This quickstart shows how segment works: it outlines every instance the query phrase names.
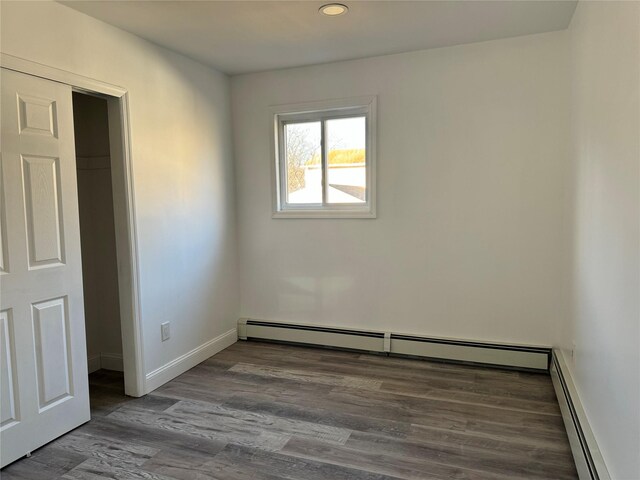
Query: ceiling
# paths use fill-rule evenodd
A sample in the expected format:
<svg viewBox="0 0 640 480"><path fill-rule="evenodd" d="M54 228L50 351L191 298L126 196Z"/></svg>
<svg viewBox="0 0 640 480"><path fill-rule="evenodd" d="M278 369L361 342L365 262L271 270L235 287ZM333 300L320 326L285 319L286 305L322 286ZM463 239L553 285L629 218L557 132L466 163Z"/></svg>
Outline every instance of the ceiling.
<svg viewBox="0 0 640 480"><path fill-rule="evenodd" d="M318 12L319 7L328 1L135 1L60 1L65 5L230 74L236 74L353 59L476 42L563 29L568 26L576 6L577 1L530 1L522 0L500 1L341 1L349 6L349 13L336 17L327 17Z"/></svg>

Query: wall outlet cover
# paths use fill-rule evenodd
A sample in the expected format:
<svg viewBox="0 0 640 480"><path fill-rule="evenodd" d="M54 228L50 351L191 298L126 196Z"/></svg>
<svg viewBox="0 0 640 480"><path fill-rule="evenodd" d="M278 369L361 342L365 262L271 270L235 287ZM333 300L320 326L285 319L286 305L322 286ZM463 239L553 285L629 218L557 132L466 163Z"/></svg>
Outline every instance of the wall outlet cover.
<svg viewBox="0 0 640 480"><path fill-rule="evenodd" d="M170 339L170 322L166 322L161 324L161 332L162 342L166 341Z"/></svg>

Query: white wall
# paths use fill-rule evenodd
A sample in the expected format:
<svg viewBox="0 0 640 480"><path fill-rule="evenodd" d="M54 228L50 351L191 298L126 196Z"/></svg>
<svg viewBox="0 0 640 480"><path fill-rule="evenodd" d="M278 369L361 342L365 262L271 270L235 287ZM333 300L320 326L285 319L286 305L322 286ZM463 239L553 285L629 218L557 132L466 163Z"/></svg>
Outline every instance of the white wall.
<svg viewBox="0 0 640 480"><path fill-rule="evenodd" d="M567 258L571 261L568 271L570 308L562 344L583 405L612 478L632 480L640 478L640 224L640 2L579 2L569 30L571 43L572 113L572 157L567 224L570 228ZM571 359L571 350L575 343L575 354Z"/></svg>
<svg viewBox="0 0 640 480"><path fill-rule="evenodd" d="M73 93L73 107L78 193L81 239L85 321L87 342L87 352L90 359L103 355L120 360L118 367L122 365L122 344L118 287L117 264L110 157L108 114L106 100L93 96ZM114 364L105 363L102 368L113 368Z"/></svg>
<svg viewBox="0 0 640 480"><path fill-rule="evenodd" d="M234 328L238 315L238 289L237 280L233 166L230 133L229 81L225 75L103 23L54 2L3 2L1 6L1 51L6 53L121 86L129 90L132 148L139 244L141 299L145 372L150 372L225 332ZM160 323L172 321L172 339L161 343Z"/></svg>
<svg viewBox="0 0 640 480"><path fill-rule="evenodd" d="M232 97L238 197L242 317L389 330L437 336L553 345L559 333L562 274L561 254L563 177L568 149L568 91L566 31L404 54L232 77ZM378 94L378 218L365 220L323 219L272 219L268 106L356 96Z"/></svg>

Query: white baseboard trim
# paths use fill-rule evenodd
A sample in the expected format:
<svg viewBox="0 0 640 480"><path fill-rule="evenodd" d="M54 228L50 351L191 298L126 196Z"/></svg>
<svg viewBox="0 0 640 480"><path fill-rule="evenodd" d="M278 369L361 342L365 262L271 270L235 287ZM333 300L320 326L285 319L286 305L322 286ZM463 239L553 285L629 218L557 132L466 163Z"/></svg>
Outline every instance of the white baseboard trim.
<svg viewBox="0 0 640 480"><path fill-rule="evenodd" d="M159 368L154 370L146 375L145 384L145 394L149 393L164 384L224 349L234 344L237 340L237 330L234 328L175 359Z"/></svg>
<svg viewBox="0 0 640 480"><path fill-rule="evenodd" d="M116 371L124 371L122 354L108 353L100 353L88 357L88 374L93 373L101 369Z"/></svg>
<svg viewBox="0 0 640 480"><path fill-rule="evenodd" d="M100 354L96 354L88 357L88 373L90 374L99 370L100 370L101 366L101 359Z"/></svg>
<svg viewBox="0 0 640 480"><path fill-rule="evenodd" d="M265 340L377 352L383 352L392 355L429 358L452 362L470 363L543 372L548 372L551 351L550 347L540 346L492 343L488 342L458 339L430 337L399 333L290 323L249 319L240 319L238 323L238 335L240 339L248 339Z"/></svg>
<svg viewBox="0 0 640 480"><path fill-rule="evenodd" d="M550 371L554 387L571 447L572 452L580 480L611 480L603 458L590 426L568 367L561 351L554 349Z"/></svg>
<svg viewBox="0 0 640 480"><path fill-rule="evenodd" d="M100 353L101 367L102 369L123 372L124 370L123 362L123 358L122 354L106 353Z"/></svg>

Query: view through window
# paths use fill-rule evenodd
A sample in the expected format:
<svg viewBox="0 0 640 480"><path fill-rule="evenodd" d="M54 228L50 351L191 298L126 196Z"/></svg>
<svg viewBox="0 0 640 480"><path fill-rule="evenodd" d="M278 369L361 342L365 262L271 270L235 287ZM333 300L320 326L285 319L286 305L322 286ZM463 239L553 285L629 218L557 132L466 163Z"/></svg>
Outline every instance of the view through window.
<svg viewBox="0 0 640 480"><path fill-rule="evenodd" d="M367 177L366 172L366 116L331 118L321 120L295 123L285 123L284 130L287 193L285 201L289 204L309 205L318 204L362 204L366 202Z"/></svg>

